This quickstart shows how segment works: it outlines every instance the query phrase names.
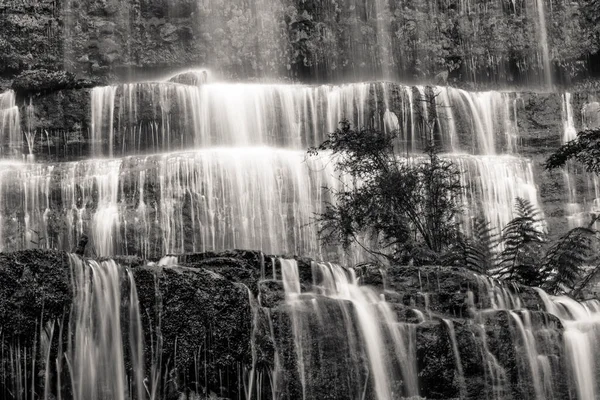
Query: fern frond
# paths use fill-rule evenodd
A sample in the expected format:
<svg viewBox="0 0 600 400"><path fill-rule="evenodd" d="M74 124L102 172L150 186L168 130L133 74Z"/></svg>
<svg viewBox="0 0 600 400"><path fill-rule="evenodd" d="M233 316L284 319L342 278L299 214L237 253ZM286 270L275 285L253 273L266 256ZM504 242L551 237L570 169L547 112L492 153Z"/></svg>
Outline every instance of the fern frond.
<svg viewBox="0 0 600 400"><path fill-rule="evenodd" d="M525 218L529 218L537 220L541 213L531 202L530 200L519 197L515 198L515 213L518 217Z"/></svg>
<svg viewBox="0 0 600 400"><path fill-rule="evenodd" d="M444 265L449 265L460 266L482 274L488 274L496 267L497 259L497 250L499 246L499 236L494 227L485 219L476 219L473 225L473 230L471 236L458 241L453 248L443 259L445 261Z"/></svg>
<svg viewBox="0 0 600 400"><path fill-rule="evenodd" d="M540 213L530 201L521 198L517 198L515 204L515 211L516 217L505 226L502 233L503 245L503 249L500 255L499 270L497 274L499 278L518 280L525 284L537 284L540 277L540 274L536 264L541 247L541 243L545 242L545 235L543 231L539 229L539 217Z"/></svg>
<svg viewBox="0 0 600 400"><path fill-rule="evenodd" d="M547 279L544 286L549 291L555 293L561 292L565 289L573 289L576 284L581 278L583 274L582 267L589 263L594 253L593 244L596 232L589 228L580 227L571 230L563 236L548 250L543 259L541 265L543 273L546 275Z"/></svg>

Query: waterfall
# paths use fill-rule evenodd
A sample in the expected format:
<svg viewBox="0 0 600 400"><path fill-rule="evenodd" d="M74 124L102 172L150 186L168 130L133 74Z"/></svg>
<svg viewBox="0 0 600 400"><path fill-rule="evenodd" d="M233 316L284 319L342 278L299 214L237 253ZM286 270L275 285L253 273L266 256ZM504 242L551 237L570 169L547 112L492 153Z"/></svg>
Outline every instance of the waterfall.
<svg viewBox="0 0 600 400"><path fill-rule="evenodd" d="M418 396L418 391L415 350L410 336L415 334L410 324L397 323L395 315L390 306L371 288L360 286L353 270L347 270L337 264L313 262L312 266L313 288L312 292L302 292L297 262L293 260L280 260L287 304L290 310L298 369L302 384L303 398L315 399L319 398L319 393L314 391L309 374L320 374L315 369L318 363L319 353L326 350L313 344L316 338L325 335L335 335L338 351L348 352L349 357L364 353L369 367L364 366L353 357L346 358L344 368L355 376L353 380L346 383L349 387L339 389L344 393L348 391L352 398L364 398L371 383L374 397L379 400L393 399L402 396ZM391 383L403 381L403 387L399 388Z"/></svg>
<svg viewBox="0 0 600 400"><path fill-rule="evenodd" d="M460 395L462 399L467 396L466 389L466 383L460 353L458 348L456 335L455 331L454 324L451 320L447 319L442 319L448 330L448 334L451 342L452 348L453 353L455 358L456 371L458 375Z"/></svg>
<svg viewBox="0 0 600 400"><path fill-rule="evenodd" d="M490 379L489 384L494 390L500 389L494 394L494 398L504 398L503 390L508 383L507 371L499 365L497 359L492 355L487 347L487 339L485 335L486 321L490 315L507 315L509 325L511 329L511 344L514 349L515 357L518 361L519 377L527 380L530 390L530 398L540 400L555 398L556 381L560 366L554 364L550 361L555 355L556 347L561 345L552 339L545 339L541 334L544 330L551 329L551 324L544 322L544 317L536 316L536 320L542 318L542 322L533 322L533 312L524 307L524 301L519 293L519 287L509 285L486 276L476 276L479 285L475 290L478 294L480 303L478 308L472 305L476 315L476 321L479 321L483 343L482 353L488 358L487 369L487 375ZM538 293L545 294L540 289ZM544 343L549 340L549 344Z"/></svg>
<svg viewBox="0 0 600 400"><path fill-rule="evenodd" d="M572 172L573 166L571 162L562 170L563 176L563 180L568 194L566 208L568 224L570 228L581 226L585 223L583 213L581 209L581 205L576 202L577 196L577 188L574 181L575 177ZM562 114L563 126L562 145L576 138L577 132L575 126L573 114L572 99L572 94L567 92L562 95Z"/></svg>
<svg viewBox="0 0 600 400"><path fill-rule="evenodd" d="M72 249L82 233L88 234L97 255L139 254L145 257L174 252L217 250L234 247L258 248L268 252L300 253L318 256L323 254L312 219L331 197L321 187L337 188L340 184L331 161L326 158L304 160L306 147L319 145L344 117L357 127L379 127L388 131L399 130L395 146L400 155L414 157L433 137L463 173L464 200L471 211L464 217L468 227L473 217L483 215L499 230L512 218L514 198L518 196L539 204L532 162L513 153L516 135L515 94L496 92L473 92L447 87L406 86L388 82L324 85L214 83L203 70L188 70L158 81L96 87L91 92L91 126L92 154L100 158L85 161L26 165L13 162L0 172L0 202L6 206L0 212L4 225L0 230L0 248L5 250L38 247Z"/></svg>
<svg viewBox="0 0 600 400"><path fill-rule="evenodd" d="M2 154L9 157L21 154L22 136L20 125L20 115L19 108L16 104L16 97L14 92L9 90L9 91L0 94L0 144L2 147Z"/></svg>
<svg viewBox="0 0 600 400"><path fill-rule="evenodd" d="M564 342L569 372L575 384L577 396L582 400L595 400L598 392L598 383L596 375L597 363L595 350L600 336L600 302L593 300L580 303L567 296L550 296L541 290L537 290L548 312L560 318L565 329Z"/></svg>
<svg viewBox="0 0 600 400"><path fill-rule="evenodd" d="M70 316L68 348L64 356L70 374L74 400L81 400L110 398L117 400L129 399L127 387L126 373L121 311L122 294L121 289L121 276L118 265L113 260L100 262L89 260L84 261L77 256L70 254L69 259L71 270L74 295L73 304ZM130 348L132 352L132 367L136 376L134 380L138 399L145 399L145 391L142 386L143 362L143 347L139 309L133 276L128 272L127 277L130 292L129 303L128 322L130 326Z"/></svg>
<svg viewBox="0 0 600 400"><path fill-rule="evenodd" d="M546 19L545 0L534 0L537 14L537 26L539 38L541 57L541 62L544 80L543 82L547 87L551 87L552 83L552 68L549 45L548 42L548 35Z"/></svg>
<svg viewBox="0 0 600 400"><path fill-rule="evenodd" d="M596 175L577 170L577 165L573 162L568 162L562 170L563 180L567 193L566 209L568 225L571 228L587 225L590 220L588 213L596 210L600 194L598 190L600 183ZM562 112L563 128L562 143L564 144L577 138L577 129L575 124L571 93L567 92L562 95ZM589 118L586 119L587 112L586 111L591 103L587 103L582 110L582 120L583 130L594 126L585 125L589 122ZM582 179L586 181L587 190L581 190L577 183L578 179Z"/></svg>
<svg viewBox="0 0 600 400"><path fill-rule="evenodd" d="M477 217L481 215L494 227L500 229L506 225L513 217L513 205L515 197L520 197L528 200L539 209L538 195L531 161L511 155L488 156L451 155L451 159L457 164L461 173L465 193L463 203L474 205L474 212L468 213L466 217Z"/></svg>
<svg viewBox="0 0 600 400"><path fill-rule="evenodd" d="M433 130L445 150L456 152L468 150L473 154L492 155L503 149L513 150L517 127L513 111L513 94L497 92L468 92L464 90L438 86L427 89L422 86L413 87L390 83L360 83L337 86L326 85L214 83L191 85L167 81L129 84L94 88L91 95L92 113L92 140L96 150L95 155L122 155L160 151L171 151L190 147L268 145L299 150L318 145L327 138L327 134L334 131L342 119L348 119L356 128L374 126L389 130L399 129L399 146L404 151L414 152L424 148ZM430 126L430 115L435 115L435 126ZM108 150L98 151L108 146Z"/></svg>
<svg viewBox="0 0 600 400"><path fill-rule="evenodd" d="M316 234L316 227L310 223L315 213L319 213L329 197L322 187L337 185L332 163L324 159L305 160L305 152L256 148L221 148L117 159L93 160L52 165L7 163L0 172L0 192L5 208L1 214L6 223L1 230L5 239L2 244L6 250L33 247L58 247L68 250L74 248L80 235L88 234L96 254L103 256L115 254L140 254L147 258L175 252L219 250L231 248L259 248L269 252L320 254L320 247ZM13 234L23 224L29 234L22 238ZM64 220L64 229L56 232L54 222ZM17 215L23 209L24 215Z"/></svg>
<svg viewBox="0 0 600 400"><path fill-rule="evenodd" d="M315 213L320 213L331 196L322 187L337 188L341 184L327 155L308 159L303 151L257 147L239 148L220 148L146 156L133 156L116 159L99 159L50 165L19 163L5 164L0 174L0 200L6 207L0 214L5 223L0 230L1 246L6 250L37 247L57 247L67 250L74 248L79 237L86 232L91 238L91 243L97 255L139 254L145 257L156 257L164 254L190 251L194 252L244 247L261 249L266 252L287 252L318 255L322 253L315 226L311 222ZM538 204L531 163L511 156L482 157L463 155L451 157L462 171L465 186L464 199L471 207L472 215L484 215L496 226L503 226L511 217L513 200L517 195ZM21 225L27 233L22 236L13 234ZM56 221L64 221L64 229L56 230Z"/></svg>

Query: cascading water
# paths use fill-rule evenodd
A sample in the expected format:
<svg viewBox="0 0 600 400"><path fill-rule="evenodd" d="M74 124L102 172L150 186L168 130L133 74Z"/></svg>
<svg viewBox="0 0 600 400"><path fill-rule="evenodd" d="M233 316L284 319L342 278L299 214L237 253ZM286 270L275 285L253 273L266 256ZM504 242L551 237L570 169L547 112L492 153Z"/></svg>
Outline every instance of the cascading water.
<svg viewBox="0 0 600 400"><path fill-rule="evenodd" d="M16 104L16 99L14 91L8 91L0 94L0 144L2 147L2 154L5 156L11 157L19 154L22 143L22 139L20 125L20 115L19 108Z"/></svg>
<svg viewBox="0 0 600 400"><path fill-rule="evenodd" d="M123 278L119 267L114 261L97 262L89 260L84 261L77 256L69 254L74 296L69 322L67 348L64 354L59 354L56 363L58 369L68 371L71 388L70 396L75 400L113 399L120 400L135 398L142 400L145 396L142 379L144 369L143 362L143 342L141 338L140 314L134 280L130 272ZM122 278L128 281L130 294L127 320L130 327L129 335L131 356L131 367L135 375L132 379L135 395L129 392L125 362L126 354L123 339L123 324L121 311L122 295L121 286ZM63 389L59 383L52 393L58 393L59 398L70 394L62 394ZM46 393L51 393L47 386Z"/></svg>
<svg viewBox="0 0 600 400"><path fill-rule="evenodd" d="M566 207L568 225L571 228L588 225L590 221L589 212L595 213L598 209L598 205L600 182L595 174L590 174L583 171L578 171L575 163L569 162L562 171L564 184L567 192ZM564 144L577 138L577 129L575 123L571 93L566 92L562 96L562 112L563 128L562 143ZM583 188L576 182L580 179L586 180L586 184ZM586 124L585 117L582 125L584 129L589 128ZM581 115L585 116L585 105Z"/></svg>
<svg viewBox="0 0 600 400"><path fill-rule="evenodd" d="M345 118L358 127L377 126L389 130L399 129L399 147L404 151L414 152L425 147L433 129L444 149L451 152L469 151L474 154L487 155L495 154L500 150L513 151L516 123L513 111L514 95L500 92L473 92L447 87L413 87L390 83L361 83L338 86L318 86L271 84L212 83L198 85L191 85L169 82L151 82L94 88L92 92L92 139L97 155L144 153L153 150L167 151L190 147L268 145L299 150L318 145L337 128L340 121ZM435 121L430 121L430 115L435 115Z"/></svg>
<svg viewBox="0 0 600 400"><path fill-rule="evenodd" d="M454 160L463 174L465 200L476 207L465 219L482 214L498 229L511 219L514 198L519 195L537 205L537 193L531 161L508 153L516 147L515 95L497 92L469 92L448 87L412 87L389 83L361 83L338 86L208 83L206 70L190 70L168 77L163 81L96 87L91 92L91 137L94 156L128 156L110 160L102 159L50 165L13 165L0 174L0 189L5 207L2 248L58 247L70 250L83 232L90 235L96 254L139 254L146 256L176 251L198 251L245 246L272 252L299 252L305 254L322 254L314 226L308 226L312 217L328 199L321 186L338 186L332 163L323 160L303 162L305 147L318 145L345 117L358 127L375 126L389 131L398 129L398 154L411 156L425 147L432 137L441 144L448 157ZM187 150L191 147L201 150L143 156L130 156L142 153ZM65 230L59 234L52 226L61 217L67 221ZM21 208L24 212L15 216L12 211ZM23 235L14 234L23 226ZM267 145L261 148L247 146Z"/></svg>
<svg viewBox="0 0 600 400"><path fill-rule="evenodd" d="M398 323L390 306L370 288L360 286L353 270L347 270L338 265L329 263L313 263L313 292L302 293L297 261L280 259L287 306L289 307L298 367L304 399L319 399L319 394L313 386L312 377L318 374L319 357L327 350L322 346L314 347L314 337L333 336L339 350L348 352L347 365L336 365L352 375L352 380L347 383L348 387L340 388L340 392L348 393L350 398L374 398L379 400L394 399L404 395L410 397L418 395L418 387L414 341L415 330L413 324ZM354 357L362 353L367 360L365 366ZM403 381L402 388L396 387L393 382Z"/></svg>
<svg viewBox="0 0 600 400"><path fill-rule="evenodd" d="M596 400L599 389L596 371L598 363L595 350L600 338L600 302L593 300L582 303L566 296L549 296L545 292L537 290L548 312L560 318L565 328L564 337L564 343L570 377L574 381L578 399L585 400Z"/></svg>
<svg viewBox="0 0 600 400"><path fill-rule="evenodd" d="M548 32L546 18L545 0L534 0L537 16L537 21L536 19L540 48L540 55L544 78L543 83L549 88L552 84L552 69L549 45L548 42Z"/></svg>
<svg viewBox="0 0 600 400"><path fill-rule="evenodd" d="M48 247L73 248L82 234L88 234L96 254L104 256L115 254L135 253L148 257L155 257L173 252L200 251L241 247L263 249L270 252L297 252L309 254L321 254L314 226L308 224L329 197L321 188L338 184L330 163L326 160L312 159L304 163L305 156L302 152L259 148L216 149L142 157L67 163L59 165L23 164L8 164L0 173L0 189L7 212L3 216L4 250L36 247L42 237ZM52 232L51 224L56 218L65 222L64 232ZM29 234L18 239L13 233L22 225ZM24 215L20 218L16 213L24 199Z"/></svg>
<svg viewBox="0 0 600 400"><path fill-rule="evenodd" d="M337 187L342 183L336 178L334 166L326 157L306 160L303 152L260 147L256 148L225 148L106 160L93 160L52 165L8 163L0 173L0 195L6 207L0 214L5 223L0 231L1 247L6 250L41 247L56 247L71 250L83 233L89 234L96 254L106 256L114 254L139 254L148 258L174 252L218 250L235 247L258 248L268 252L294 252L322 255L315 226L310 223L314 213L319 213L330 196L322 186ZM472 205L474 213L482 213L497 227L509 221L513 199L519 196L538 202L530 163L511 156L478 157L468 156L452 156L463 173L466 190L463 198ZM53 227L56 220L65 220L64 231L55 231ZM21 226L25 229L26 235L16 235Z"/></svg>
<svg viewBox="0 0 600 400"><path fill-rule="evenodd" d="M552 127L529 115L538 94L464 90L452 87L373 82L317 85L288 83L283 77L304 82L377 79L483 84L553 86L553 69L566 74L562 65L580 65L563 53L561 34L564 20L578 26L579 2L529 1L344 1L222 0L134 2L65 2L10 2L2 8L0 20L24 38L2 40L0 60L11 59L7 69L0 65L1 86L15 88L0 95L0 251L37 248L72 250L86 234L90 242L86 250L95 256L132 255L155 259L166 254L245 248L355 262L363 259L320 244L314 218L332 198L323 187L338 188L345 184L328 154L306 159L306 147L319 145L346 118L355 126L399 133L394 145L399 157L416 158L432 142L459 167L464 187L465 226L481 214L498 230L512 218L514 197L523 197L538 207L536 163L518 154L529 139L528 125ZM18 308L17 329L32 309L57 306L51 319L38 326L30 348L18 340L31 337L0 322L0 394L12 400L50 399L98 400L217 398L308 400L326 398L385 400L423 396L438 398L446 391L424 387L428 374L453 389L455 397L594 400L600 394L597 380L600 301L579 302L538 291L547 311L541 311L537 297L487 277L469 275L449 292L428 290L429 277L411 277L410 267L371 274L323 262L311 262L310 274L295 260L275 258L266 266L264 253L246 252L240 257L188 254L168 257L141 267L121 268L114 260L96 261L69 254L71 291L40 297L45 265L7 256L0 267L0 317L11 303ZM578 227L600 198L600 181L569 167L564 171L570 225ZM161 80L142 82L141 75L174 65L208 65L221 76L242 80L218 81L202 69L189 69ZM112 83L89 90L89 115L73 122L64 102L78 99L92 81ZM576 127L571 93L563 94L563 143L575 138ZM598 127L600 105L592 96L582 110L582 127ZM53 111L65 111L61 128L54 125ZM32 52L18 53L31 34ZM47 275L53 284L62 276L55 271ZM43 257L52 252L34 251L24 254ZM596 190L583 191L583 178ZM495 40L513 34L509 44ZM140 280L140 305L134 275ZM62 65L53 61L62 50ZM37 35L46 43L36 47ZM452 305L441 311L440 302Z"/></svg>

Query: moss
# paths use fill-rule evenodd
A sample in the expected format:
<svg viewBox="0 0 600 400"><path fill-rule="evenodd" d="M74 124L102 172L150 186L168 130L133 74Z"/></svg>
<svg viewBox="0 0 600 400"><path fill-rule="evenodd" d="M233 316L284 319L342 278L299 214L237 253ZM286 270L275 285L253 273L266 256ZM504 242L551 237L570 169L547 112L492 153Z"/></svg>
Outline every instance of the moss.
<svg viewBox="0 0 600 400"><path fill-rule="evenodd" d="M48 321L60 319L70 306L72 296L67 258L65 253L42 250L30 250L16 252L0 253L0 321L2 321L2 333L5 338L12 338L19 341L23 346L31 345L41 326L45 326Z"/></svg>
<svg viewBox="0 0 600 400"><path fill-rule="evenodd" d="M44 93L66 89L78 89L96 86L97 81L84 79L77 79L75 74L64 70L58 71L52 71L44 69L37 69L24 71L14 78L12 85L12 89L19 95L23 96L36 93Z"/></svg>

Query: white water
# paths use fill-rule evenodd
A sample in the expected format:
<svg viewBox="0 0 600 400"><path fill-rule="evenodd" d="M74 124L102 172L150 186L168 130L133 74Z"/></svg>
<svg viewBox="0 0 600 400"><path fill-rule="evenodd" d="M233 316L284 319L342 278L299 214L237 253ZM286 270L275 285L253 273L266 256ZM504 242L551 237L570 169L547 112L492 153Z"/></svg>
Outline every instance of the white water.
<svg viewBox="0 0 600 400"><path fill-rule="evenodd" d="M113 261L98 262L90 260L84 261L77 256L69 254L74 295L72 310L70 315L68 349L59 362L65 361L70 374L74 400L100 400L108 398L116 400L129 399L125 363L121 314L121 275L119 266ZM141 325L134 280L132 274L127 274L130 287L129 311L130 327L129 337L132 351L133 368L136 373L134 378L138 399L145 399L145 392L142 386L143 362L143 343L141 339Z"/></svg>
<svg viewBox="0 0 600 400"><path fill-rule="evenodd" d="M600 337L600 302L596 300L581 303L565 296L550 296L538 289L539 294L543 301L547 311L559 317L565 329L564 338L565 351L570 374L575 384L578 400L595 400L599 391L596 373L598 366L596 358L598 344Z"/></svg>
<svg viewBox="0 0 600 400"><path fill-rule="evenodd" d="M15 92L9 90L9 91L0 94L0 144L3 157L12 157L19 156L21 152L22 140L22 135L20 125L20 115L19 108L16 104Z"/></svg>
<svg viewBox="0 0 600 400"><path fill-rule="evenodd" d="M100 159L51 165L5 163L0 171L0 203L6 206L0 216L5 223L0 229L0 250L43 247L57 247L67 250L74 248L80 236L85 233L90 236L90 245L97 255L130 254L159 257L163 254L241 248L253 248L272 253L276 252L321 255L322 251L312 219L330 198L322 186L338 188L341 183L336 177L333 164L326 155L306 160L305 152L263 147L237 147L171 153L149 156L134 156L117 159ZM466 186L464 198L474 212L482 213L497 227L510 220L513 199L518 195L538 204L531 163L509 156L452 156L463 173ZM64 230L57 232L53 230L56 219L65 221ZM24 226L24 234L15 234L19 225Z"/></svg>
<svg viewBox="0 0 600 400"><path fill-rule="evenodd" d="M265 148L234 148L205 150L154 156L66 163L57 165L5 164L0 172L0 202L6 206L3 248L58 247L68 250L74 248L81 234L88 234L96 254L105 256L125 252L128 245L145 257L188 251L194 252L233 248L255 248L270 252L321 254L314 226L309 224L315 212L319 212L327 197L321 188L325 185L334 186L340 183L334 178L333 165L326 160L312 159L304 164L305 153ZM48 225L55 217L65 221L64 232L54 236ZM8 237L18 224L24 224L29 235ZM24 210L23 218L19 219L11 210Z"/></svg>
<svg viewBox="0 0 600 400"><path fill-rule="evenodd" d="M319 246L314 233L304 226L322 203L321 184L337 185L332 166L324 162L314 168L296 164L307 146L317 145L346 117L356 126L376 126L388 131L399 129L397 147L400 154L418 153L433 135L464 171L465 201L475 206L475 212L464 219L482 212L498 229L512 218L514 197L519 196L539 203L531 161L512 155L518 133L515 94L495 92L469 92L448 87L412 87L389 83L361 83L338 86L208 83L205 71L185 71L162 81L99 87L92 90L92 150L97 157L179 150L202 149L198 151L119 159L112 161L98 160L56 166L33 167L18 174L27 178L27 187L12 193L24 193L26 236L1 245L5 248L35 247L40 235L49 243L43 246L71 246L76 236L87 230L93 237L98 255L121 252L116 243L147 256L154 249L169 252L219 249L231 246L250 246L268 251L306 252L318 256ZM61 177L63 210L68 210L67 238L56 238L46 231L48 219L52 216L50 189L56 175ZM135 211L123 212L131 208L124 199L136 197ZM82 199L80 192L99 206L92 209ZM186 220L191 220L193 232L184 232ZM271 146L260 150L250 149L249 145ZM1 178L0 185L16 185ZM96 187L100 188L98 201L93 195ZM170 200L153 203L154 197ZM186 202L194 204L188 212Z"/></svg>
<svg viewBox="0 0 600 400"><path fill-rule="evenodd" d="M458 375L459 386L460 394L461 398L466 398L467 394L466 389L466 385L463 366L459 350L455 331L454 324L451 320L447 319L442 319L443 323L446 325L451 343L453 353L455 360L456 371Z"/></svg>
<svg viewBox="0 0 600 400"><path fill-rule="evenodd" d="M290 308L299 373L303 390L303 398L318 398L318 393L311 393L311 383L307 376L316 355L311 354L312 342L317 338L311 328L317 320L317 330L324 329L332 330L345 337L343 347L347 346L357 354L365 352L368 362L368 379L372 381L374 397L379 400L391 400L403 395L409 397L418 395L416 359L413 336L415 332L414 327L397 322L395 315L390 306L371 289L359 285L353 270L347 270L335 264L325 263L313 263L313 291L302 294L297 262L293 260L280 260L287 304ZM334 300L342 315L341 319L324 319L329 312L330 307L325 299ZM364 396L367 384L359 379L350 390ZM351 363L345 368L357 373L359 377L365 375L364 366ZM404 381L402 392L391 382ZM395 371L401 371L401 376L395 376ZM358 329L358 335L353 334Z"/></svg>
<svg viewBox="0 0 600 400"><path fill-rule="evenodd" d="M152 151L170 151L188 147L268 145L299 150L320 144L344 117L358 127L375 125L388 130L399 128L399 148L413 152L423 148L434 127L427 124L435 122L440 131L437 135L447 151L459 152L467 148L475 154L496 154L498 145L512 151L517 127L513 110L514 95L500 92L469 92L448 87L433 87L432 91L421 86L413 87L389 83L360 83L337 86L322 86L267 84L215 83L197 85L186 85L169 82L151 82L94 88L92 92L92 137L96 155L128 154ZM433 112L436 116L435 121L429 121Z"/></svg>
<svg viewBox="0 0 600 400"><path fill-rule="evenodd" d="M598 178L595 174L586 173L576 163L570 162L562 169L563 180L567 194L567 201L566 205L567 219L569 228L573 228L588 225L591 219L590 212L594 213L598 211L598 207L600 196L600 182ZM572 94L567 92L562 95L562 112L563 128L562 143L564 144L577 138L577 128L575 123L572 100ZM587 103L582 110L582 115L581 128L586 129L593 127L593 122L590 122L593 115L589 114L589 105L594 103ZM583 181L583 187L578 186L578 181Z"/></svg>

